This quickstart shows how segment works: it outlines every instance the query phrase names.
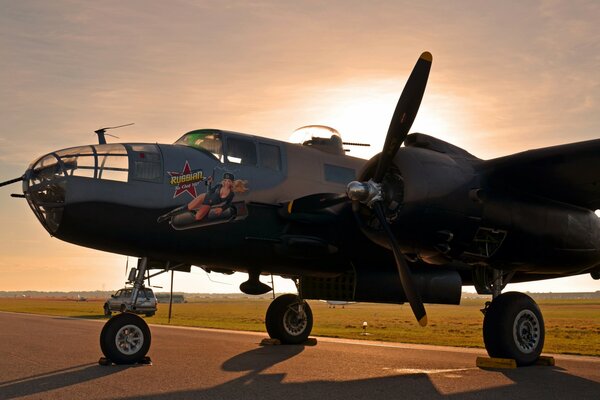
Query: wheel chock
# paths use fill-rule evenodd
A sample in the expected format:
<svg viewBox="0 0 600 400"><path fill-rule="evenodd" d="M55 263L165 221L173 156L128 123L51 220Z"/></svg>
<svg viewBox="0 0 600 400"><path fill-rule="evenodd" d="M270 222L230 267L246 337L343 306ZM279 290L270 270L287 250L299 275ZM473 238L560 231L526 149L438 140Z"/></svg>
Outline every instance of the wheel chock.
<svg viewBox="0 0 600 400"><path fill-rule="evenodd" d="M146 356L136 364L144 365L148 365L150 366L154 364L149 356Z"/></svg>
<svg viewBox="0 0 600 400"><path fill-rule="evenodd" d="M517 368L516 361L513 359L495 358L481 357L477 357L476 363L477 367L482 368L505 369L512 369ZM555 361L554 357L548 356L540 356L534 365L541 366L555 366Z"/></svg>
<svg viewBox="0 0 600 400"><path fill-rule="evenodd" d="M278 339L270 338L264 338L260 343L261 346L276 345L280 345L281 343L282 342Z"/></svg>
<svg viewBox="0 0 600 400"><path fill-rule="evenodd" d="M111 360L105 357L100 357L98 364L102 366L110 366L117 365ZM141 360L139 361L135 364L142 365L149 365L151 366L153 364L151 358L147 356L146 356Z"/></svg>
<svg viewBox="0 0 600 400"><path fill-rule="evenodd" d="M500 358L480 357L477 357L476 362L476 366L480 368L503 369L513 369L517 368L516 360L512 359Z"/></svg>
<svg viewBox="0 0 600 400"><path fill-rule="evenodd" d="M536 362L535 365L542 366L555 366L555 361L554 357L548 356L540 356Z"/></svg>
<svg viewBox="0 0 600 400"><path fill-rule="evenodd" d="M105 357L100 357L98 364L102 366L109 366L113 364L112 361Z"/></svg>
<svg viewBox="0 0 600 400"><path fill-rule="evenodd" d="M260 345L263 346L276 345L280 345L282 344L280 340L279 339L269 338L265 338L261 340ZM317 339L315 338L309 338L304 342L299 344L301 345L308 346L316 346L317 344Z"/></svg>

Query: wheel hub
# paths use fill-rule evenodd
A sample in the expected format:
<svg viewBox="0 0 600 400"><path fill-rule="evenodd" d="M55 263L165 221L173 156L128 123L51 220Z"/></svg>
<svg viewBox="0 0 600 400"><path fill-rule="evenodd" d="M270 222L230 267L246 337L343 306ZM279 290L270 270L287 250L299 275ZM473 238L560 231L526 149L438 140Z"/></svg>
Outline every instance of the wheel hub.
<svg viewBox="0 0 600 400"><path fill-rule="evenodd" d="M115 342L117 347L121 353L128 355L134 354L139 351L142 347L144 342L144 337L143 333L140 328L134 325L125 325L118 331L115 338Z"/></svg>
<svg viewBox="0 0 600 400"><path fill-rule="evenodd" d="M537 317L531 310L521 310L515 319L513 326L513 336L515 343L521 352L528 354L533 352L538 346L540 339L540 325Z"/></svg>
<svg viewBox="0 0 600 400"><path fill-rule="evenodd" d="M308 323L308 320L301 304L289 306L286 311L283 318L283 326L287 333L293 336L298 336L302 334L307 327Z"/></svg>

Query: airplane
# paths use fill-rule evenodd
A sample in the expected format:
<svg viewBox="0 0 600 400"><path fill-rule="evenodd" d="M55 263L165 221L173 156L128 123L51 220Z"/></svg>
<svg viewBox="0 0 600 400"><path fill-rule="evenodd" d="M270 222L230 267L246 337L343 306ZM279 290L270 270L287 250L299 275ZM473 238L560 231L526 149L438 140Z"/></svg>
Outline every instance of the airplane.
<svg viewBox="0 0 600 400"><path fill-rule="evenodd" d="M328 300L320 300L328 304L328 308L336 308L336 306L341 306L343 309L347 305L355 304L355 302L344 301Z"/></svg>
<svg viewBox="0 0 600 400"><path fill-rule="evenodd" d="M246 272L249 279L240 285L241 292L254 295L265 294L272 288L259 280L260 274L273 274L294 280L298 293L280 295L269 305L264 322L269 336L287 344L304 343L311 331L314 317L306 300L317 299L336 301L408 304L420 326L428 325L425 304L460 304L462 286L473 284L479 294L492 295L484 310L483 339L489 356L515 359L518 365L534 364L542 352L545 336L544 320L536 302L524 293L504 291L506 284L585 274L600 280L600 221L594 211L600 207L600 184L597 166L600 159L600 139L539 149L484 161L454 145L425 134L409 132L422 100L432 63L432 55L425 51L415 64L393 114L382 151L369 160L348 156L339 133L323 126L320 135L310 133L300 145L254 135L215 129L198 129L185 134L173 144L133 143L106 143L105 128L97 131L99 143L53 151L34 160L21 177L2 182L1 186L22 181L23 195L35 215L51 236L77 245L139 258L137 266L129 275L134 306L146 279L168 271L190 271L192 265L217 273ZM100 346L106 358L119 365L140 362L149 351L152 333L133 306L107 320L100 335ZM309 126L307 132L318 130L319 126Z"/></svg>

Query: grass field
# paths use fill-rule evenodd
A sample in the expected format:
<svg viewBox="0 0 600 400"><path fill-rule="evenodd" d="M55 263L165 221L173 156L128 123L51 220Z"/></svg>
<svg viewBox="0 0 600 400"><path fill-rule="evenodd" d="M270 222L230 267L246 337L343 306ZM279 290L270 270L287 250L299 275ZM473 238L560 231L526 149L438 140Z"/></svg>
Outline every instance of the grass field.
<svg viewBox="0 0 600 400"><path fill-rule="evenodd" d="M343 307L330 308L325 302L310 301L314 317L313 335L345 338L471 347L483 347L482 332L483 316L479 310L484 306L484 300L471 300L462 301L461 306L427 305L429 327L422 328L414 321L409 306L358 303ZM546 324L546 340L544 352L600 356L600 300L545 300L539 302ZM264 332L264 315L271 300L261 299L208 299L197 302L173 305L172 325L191 326ZM84 302L37 299L14 299L0 298L0 310L18 312L78 317L92 319L104 319L101 300ZM147 319L148 323L167 324L168 305L162 303L156 316ZM368 322L368 336L361 335L363 320Z"/></svg>

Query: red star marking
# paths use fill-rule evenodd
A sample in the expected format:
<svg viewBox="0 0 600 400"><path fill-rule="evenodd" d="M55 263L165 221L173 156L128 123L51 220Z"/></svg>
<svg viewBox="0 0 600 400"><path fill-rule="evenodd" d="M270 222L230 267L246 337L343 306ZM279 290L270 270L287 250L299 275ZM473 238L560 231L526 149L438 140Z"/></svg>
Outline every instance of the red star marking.
<svg viewBox="0 0 600 400"><path fill-rule="evenodd" d="M190 194L193 198L197 198L196 188L197 182L193 182L189 183L185 183L179 184L176 188L173 198L175 198L186 192ZM188 161L186 161L182 172L167 172L171 177L189 174L191 173L191 169L189 165Z"/></svg>

